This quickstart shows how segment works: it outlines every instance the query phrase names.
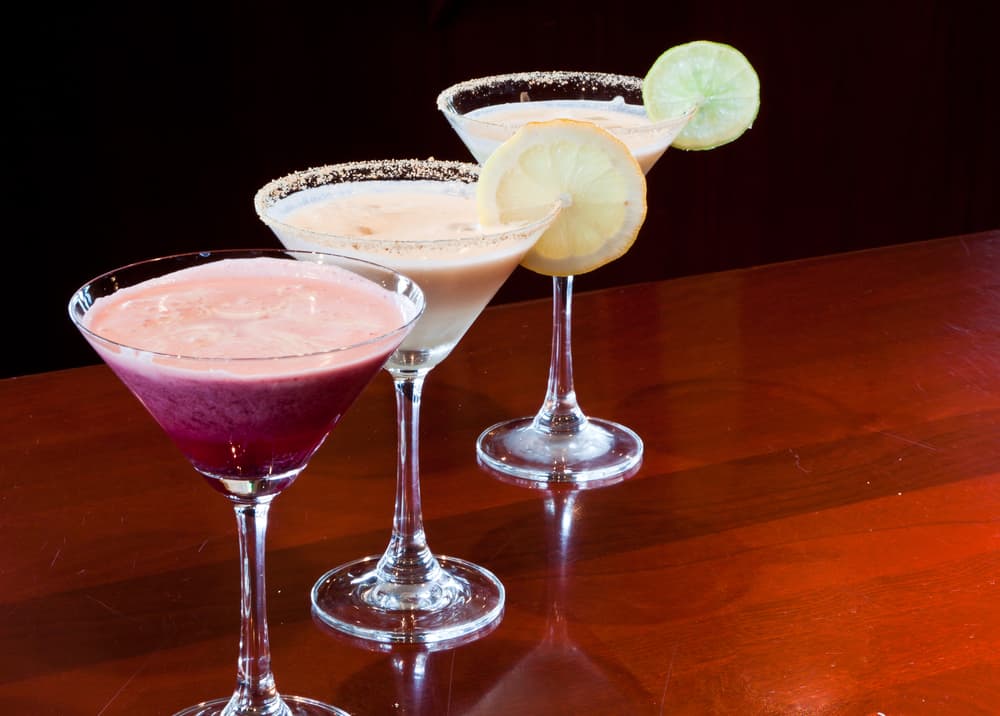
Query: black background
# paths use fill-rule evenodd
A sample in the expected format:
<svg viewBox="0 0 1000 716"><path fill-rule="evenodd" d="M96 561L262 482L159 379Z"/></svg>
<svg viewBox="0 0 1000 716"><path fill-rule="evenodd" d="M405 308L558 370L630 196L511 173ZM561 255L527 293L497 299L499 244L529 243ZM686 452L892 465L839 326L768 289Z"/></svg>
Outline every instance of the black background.
<svg viewBox="0 0 1000 716"><path fill-rule="evenodd" d="M1000 227L998 45L996 2L931 1L847 3L653 2L415 0L411 2L180 2L107 3L98 7L27 5L7 20L5 31L8 169L5 301L8 338L0 377L98 362L66 317L67 298L85 280L124 263L192 249L278 245L253 212L252 196L263 183L290 171L338 161L394 157L471 159L434 105L437 92L456 81L499 72L553 69L601 70L642 76L663 49L695 38L735 44L750 58L762 80L762 106L756 125L736 143L708 152L669 151L649 175L649 213L640 238L625 258L576 280L577 291ZM497 297L498 302L549 296L550 281L520 268Z"/></svg>

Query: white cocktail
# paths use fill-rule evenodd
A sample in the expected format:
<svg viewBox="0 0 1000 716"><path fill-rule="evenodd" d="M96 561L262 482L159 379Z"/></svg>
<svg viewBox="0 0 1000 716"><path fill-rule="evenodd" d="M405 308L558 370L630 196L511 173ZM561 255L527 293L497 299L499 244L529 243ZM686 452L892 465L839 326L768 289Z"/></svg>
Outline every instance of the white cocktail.
<svg viewBox="0 0 1000 716"><path fill-rule="evenodd" d="M268 209L266 220L287 247L334 250L341 254L379 260L415 280L425 292L428 309L389 363L401 367L434 366L449 354L537 238L537 231L515 227L497 227L491 230L480 229L477 218L474 183L458 180L415 179L338 181L297 191ZM432 165L474 180L472 164L440 162ZM385 166L413 167L417 164L394 162Z"/></svg>
<svg viewBox="0 0 1000 716"><path fill-rule="evenodd" d="M648 118L642 103L642 78L599 73L558 71L500 75L462 82L441 92L436 104L477 160L484 163L497 147L527 123L559 119L591 121L611 133L629 148L644 172L648 172L695 113L694 108L676 118L655 122ZM486 429L477 442L477 454L484 465L502 474L543 485L553 482L596 484L618 479L633 472L641 462L644 443L631 429L613 422L586 416L578 404L573 381L571 337L572 274L553 276L554 326L549 380L545 400L537 415L503 422Z"/></svg>
<svg viewBox="0 0 1000 716"><path fill-rule="evenodd" d="M373 260L392 267L416 281L424 291L426 311L386 366L396 386L400 446L398 459L396 507L392 537L384 554L354 561L324 574L313 590L314 613L329 626L361 638L382 641L433 642L461 637L489 626L503 614L504 590L499 580L488 570L460 559L433 554L427 546L422 521L419 475L419 406L422 383L428 372L449 354L498 289L555 216L559 208L553 206L540 221L499 227L479 227L474 194L479 167L471 163L409 160L391 160L332 165L293 174L264 186L254 199L258 213L286 247L322 249Z"/></svg>
<svg viewBox="0 0 1000 716"><path fill-rule="evenodd" d="M628 146L644 171L648 172L669 146L679 129L677 121L655 123L649 119L641 105L628 104L620 96L612 100L546 100L503 103L472 110L459 120L452 120L452 124L463 141L480 163L484 162L497 146L525 123L546 121L554 119L571 119L590 122L610 131Z"/></svg>

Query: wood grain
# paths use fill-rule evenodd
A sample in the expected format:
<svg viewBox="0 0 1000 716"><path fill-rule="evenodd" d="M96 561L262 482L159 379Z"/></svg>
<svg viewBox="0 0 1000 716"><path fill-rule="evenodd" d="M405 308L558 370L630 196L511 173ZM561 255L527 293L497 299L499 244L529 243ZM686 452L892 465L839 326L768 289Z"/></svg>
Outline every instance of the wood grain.
<svg viewBox="0 0 1000 716"><path fill-rule="evenodd" d="M498 629L471 644L431 653L411 647L382 652L346 642L312 622L307 595L316 577L335 564L384 549L391 521L394 436L391 384L384 374L372 383L300 479L273 507L268 570L272 645L279 689L332 702L356 714L741 714L988 715L1000 710L1000 234L994 232L580 294L575 302L574 339L578 392L587 413L624 421L645 437L647 453L638 475L618 485L579 492L530 490L498 481L476 467L473 446L478 431L502 418L533 412L543 396L551 307L545 299L489 309L425 386L422 449L425 518L433 549L489 565L509 590L506 614ZM204 484L107 368L96 366L0 381L0 699L4 713L77 715L164 714L231 691L235 673L238 589L234 522L226 502Z"/></svg>

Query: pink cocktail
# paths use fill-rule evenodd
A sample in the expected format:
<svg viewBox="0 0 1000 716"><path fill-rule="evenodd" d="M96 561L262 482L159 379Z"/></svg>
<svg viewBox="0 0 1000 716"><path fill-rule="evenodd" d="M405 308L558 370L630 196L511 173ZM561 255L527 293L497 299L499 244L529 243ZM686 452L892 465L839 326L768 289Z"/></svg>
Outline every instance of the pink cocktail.
<svg viewBox="0 0 1000 716"><path fill-rule="evenodd" d="M139 263L101 276L79 289L70 302L70 316L91 345L146 408L208 482L233 502L238 519L242 571L242 633L236 690L232 696L196 705L179 713L188 716L271 714L343 714L338 709L306 698L279 696L270 667L264 583L264 538L270 502L298 476L338 420L398 346L424 308L421 290L400 274L368 262L314 252L238 251L191 254Z"/></svg>

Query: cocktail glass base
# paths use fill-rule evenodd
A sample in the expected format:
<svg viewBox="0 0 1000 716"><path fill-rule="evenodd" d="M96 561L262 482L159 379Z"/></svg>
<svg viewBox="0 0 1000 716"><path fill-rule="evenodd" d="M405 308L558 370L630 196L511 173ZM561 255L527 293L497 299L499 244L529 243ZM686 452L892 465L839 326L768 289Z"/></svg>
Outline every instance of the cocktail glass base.
<svg viewBox="0 0 1000 716"><path fill-rule="evenodd" d="M430 582L412 585L390 584L378 579L378 567L382 556L369 556L340 566L323 575L312 588L313 615L329 627L357 638L386 643L432 643L457 639L487 629L502 617L505 598L504 587L495 575L480 566L452 557L436 555L440 569Z"/></svg>
<svg viewBox="0 0 1000 716"><path fill-rule="evenodd" d="M256 710L248 713L259 714L263 716L350 716L347 712L332 706L304 697L282 695L281 699L284 705L266 713ZM226 711L226 707L230 704L231 698L220 698L201 703L178 712L173 716L223 716L223 714L231 714L238 716L242 713L238 709Z"/></svg>
<svg viewBox="0 0 1000 716"><path fill-rule="evenodd" d="M525 417L496 424L484 431L477 440L477 458L490 470L522 480L537 482L541 486L552 484L581 484L596 481L604 482L629 476L637 470L642 461L643 445L641 438L629 428L607 420L589 418L574 431L565 433L551 432L540 429L535 418Z"/></svg>

